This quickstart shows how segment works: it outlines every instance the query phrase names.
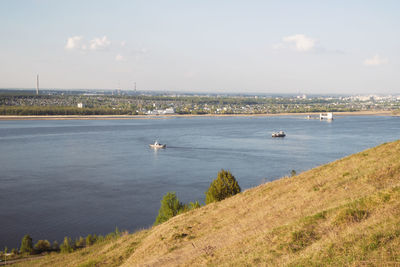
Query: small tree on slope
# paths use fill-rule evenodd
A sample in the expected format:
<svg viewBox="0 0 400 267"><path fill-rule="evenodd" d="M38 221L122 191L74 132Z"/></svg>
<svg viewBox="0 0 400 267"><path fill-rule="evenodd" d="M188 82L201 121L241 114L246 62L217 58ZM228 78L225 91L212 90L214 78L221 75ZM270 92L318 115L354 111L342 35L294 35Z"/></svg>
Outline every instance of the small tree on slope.
<svg viewBox="0 0 400 267"><path fill-rule="evenodd" d="M184 205L181 203L177 197L175 192L168 192L163 198L161 201L161 204L158 215L154 224L155 225L161 224L162 223L173 217L179 213L184 210Z"/></svg>
<svg viewBox="0 0 400 267"><path fill-rule="evenodd" d="M220 201L226 198L234 195L241 192L241 188L235 178L230 171L226 171L222 169L223 170L219 171L216 179L212 181L208 190L205 192L206 196L205 203L208 204L214 202Z"/></svg>
<svg viewBox="0 0 400 267"><path fill-rule="evenodd" d="M25 235L22 240L21 243L20 252L23 253L31 253L33 250L33 244L32 239L29 235Z"/></svg>

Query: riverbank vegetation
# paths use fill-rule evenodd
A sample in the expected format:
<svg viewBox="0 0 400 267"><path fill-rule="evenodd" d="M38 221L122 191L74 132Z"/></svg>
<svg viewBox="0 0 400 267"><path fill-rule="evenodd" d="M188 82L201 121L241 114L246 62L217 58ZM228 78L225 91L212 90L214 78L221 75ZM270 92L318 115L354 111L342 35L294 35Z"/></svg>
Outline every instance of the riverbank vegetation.
<svg viewBox="0 0 400 267"><path fill-rule="evenodd" d="M77 238L73 241L70 237L66 236L60 246L57 240L51 244L48 240L38 240L36 244L33 243L33 239L29 235L25 235L21 241L21 245L19 249L13 248L9 254L7 246L2 253L0 250L0 256L7 257L8 255L8 260L14 260L21 259L35 255L44 255L50 253L71 253L77 250L91 246L97 243L100 243L118 238L129 232L125 231L122 234L117 227L114 232L107 235L106 236L89 234L86 238L82 237ZM209 188L206 192L205 203L208 204L213 202L220 201L226 198L234 195L240 193L241 190L235 178L230 172L222 169L217 175L216 179L212 181ZM198 201L187 204L180 202L175 192L168 192L161 201L159 212L154 224L157 225L167 221L174 216L202 207Z"/></svg>
<svg viewBox="0 0 400 267"><path fill-rule="evenodd" d="M101 108L82 108L66 106L65 107L49 106L0 106L0 115L9 115L26 116L31 115L35 116L50 115L137 115L136 111L129 109L123 109Z"/></svg>
<svg viewBox="0 0 400 267"><path fill-rule="evenodd" d="M320 96L308 98L300 98L296 96L265 96L261 97L255 96L213 96L141 95L106 95L52 92L52 94L42 94L38 95L15 92L15 94L0 92L0 115L120 115L144 115L156 110L161 112L166 109L174 109L175 114L191 114L195 115L210 114L268 114L291 113L320 112L349 112L365 110L383 111L394 110L400 107L400 102L396 99L387 98L378 100L370 99L362 101L358 99L349 97L326 97Z"/></svg>
<svg viewBox="0 0 400 267"><path fill-rule="evenodd" d="M228 171L223 169L218 172L216 179L212 181L208 189L205 193L205 203L207 204L223 200L224 199L237 194L240 193L241 189L238 183L233 175ZM161 201L161 204L158 215L155 221L154 225L157 225L167 221L171 218L175 216L191 210L196 209L201 207L199 201L191 202L188 204L181 203L177 197L175 192L168 192Z"/></svg>
<svg viewBox="0 0 400 267"><path fill-rule="evenodd" d="M50 254L39 259L19 263L19 266L125 266L148 265L172 265L191 266L198 265L231 266L265 265L276 266L396 266L400 264L400 155L400 140L378 146L296 175L292 177L287 177L249 189L227 198L177 215L162 223L147 229L95 244L70 253L62 253Z"/></svg>
<svg viewBox="0 0 400 267"><path fill-rule="evenodd" d="M103 235L89 234L85 237L81 236L73 240L71 237L66 236L60 246L57 240L51 244L48 240L39 240L35 243L29 234L25 235L22 239L20 248L14 248L10 250L6 246L3 251L0 251L0 259L4 260L13 261L23 260L27 258L32 258L45 255L63 253L71 253L78 250L89 247L93 245L108 242L111 240L115 240L123 236L128 234L128 231L124 231L122 232L116 227L115 231L104 236Z"/></svg>

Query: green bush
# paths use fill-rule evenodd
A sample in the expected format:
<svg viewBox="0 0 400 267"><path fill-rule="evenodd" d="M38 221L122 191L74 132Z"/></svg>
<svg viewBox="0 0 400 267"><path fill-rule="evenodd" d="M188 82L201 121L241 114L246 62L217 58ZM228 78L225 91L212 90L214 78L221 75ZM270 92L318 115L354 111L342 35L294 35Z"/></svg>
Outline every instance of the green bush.
<svg viewBox="0 0 400 267"><path fill-rule="evenodd" d="M81 248L85 247L85 239L83 237L79 237L79 238L75 240L75 248Z"/></svg>
<svg viewBox="0 0 400 267"><path fill-rule="evenodd" d="M59 251L60 250L59 243L56 241L54 241L51 248L53 251Z"/></svg>
<svg viewBox="0 0 400 267"><path fill-rule="evenodd" d="M161 204L158 215L154 224L155 225L161 224L162 223L175 216L184 210L184 206L179 200L177 197L175 192L168 192L163 198L161 201Z"/></svg>
<svg viewBox="0 0 400 267"><path fill-rule="evenodd" d="M201 207L200 203L197 201L193 202L190 202L188 206L188 209L191 210L196 209Z"/></svg>
<svg viewBox="0 0 400 267"><path fill-rule="evenodd" d="M230 171L226 171L222 169L218 174L216 179L212 181L208 190L205 192L206 196L205 203L208 204L214 202L220 201L226 198L234 195L241 192L241 188L235 178Z"/></svg>
<svg viewBox="0 0 400 267"><path fill-rule="evenodd" d="M50 251L51 249L51 245L49 241L47 240L39 240L35 245L35 247L34 248L37 253L41 253L43 252Z"/></svg>
<svg viewBox="0 0 400 267"><path fill-rule="evenodd" d="M86 240L85 242L86 246L91 246L95 241L94 237L90 234L88 234L87 238L86 236Z"/></svg>
<svg viewBox="0 0 400 267"><path fill-rule="evenodd" d="M33 250L33 246L32 239L29 235L25 235L22 240L21 243L20 252L23 253L31 253Z"/></svg>
<svg viewBox="0 0 400 267"><path fill-rule="evenodd" d="M65 237L63 243L60 247L60 249L62 253L69 253L73 252L72 242L71 238Z"/></svg>

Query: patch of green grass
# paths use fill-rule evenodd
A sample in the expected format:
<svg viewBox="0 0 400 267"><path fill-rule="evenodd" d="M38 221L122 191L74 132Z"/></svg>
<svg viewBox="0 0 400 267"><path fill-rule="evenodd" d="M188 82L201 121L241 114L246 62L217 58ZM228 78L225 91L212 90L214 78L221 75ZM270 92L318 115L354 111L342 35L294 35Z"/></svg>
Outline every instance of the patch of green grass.
<svg viewBox="0 0 400 267"><path fill-rule="evenodd" d="M388 202L390 200L391 196L390 194L386 193L381 193L380 196L382 201L384 202Z"/></svg>
<svg viewBox="0 0 400 267"><path fill-rule="evenodd" d="M400 186L396 186L392 188L392 192L400 192Z"/></svg>
<svg viewBox="0 0 400 267"><path fill-rule="evenodd" d="M84 256L90 253L89 250L86 250L79 253L81 254L79 255Z"/></svg>
<svg viewBox="0 0 400 267"><path fill-rule="evenodd" d="M369 212L367 210L361 209L354 207L350 207L340 211L335 220L335 224L338 225L343 225L341 224L360 222L367 218L369 216Z"/></svg>
<svg viewBox="0 0 400 267"><path fill-rule="evenodd" d="M79 267L94 267L100 263L100 261L96 259L90 259L90 260L78 266Z"/></svg>
<svg viewBox="0 0 400 267"><path fill-rule="evenodd" d="M311 225L315 224L320 220L326 219L327 211L322 211L310 216L305 217L303 220L304 224L307 225Z"/></svg>
<svg viewBox="0 0 400 267"><path fill-rule="evenodd" d="M288 243L279 245L280 249L286 248L292 252L296 252L301 250L312 244L315 241L320 239L320 235L317 233L316 228L321 220L325 220L327 216L328 211L322 211L312 215L304 217L305 218L300 219L299 224L302 225L300 229L295 231L291 232L290 236L290 240Z"/></svg>
<svg viewBox="0 0 400 267"><path fill-rule="evenodd" d="M362 246L363 251L366 252L376 250L381 247L384 246L392 240L399 237L400 235L400 229L398 229L394 231L382 231L372 234L366 241Z"/></svg>
<svg viewBox="0 0 400 267"><path fill-rule="evenodd" d="M174 247L170 247L168 250L168 252L171 252L177 249L179 247L176 246L172 246Z"/></svg>
<svg viewBox="0 0 400 267"><path fill-rule="evenodd" d="M111 258L112 265L111 263L110 266L119 266L123 263L124 259L125 258L121 255L119 256L117 255Z"/></svg>
<svg viewBox="0 0 400 267"><path fill-rule="evenodd" d="M186 233L176 233L174 234L173 234L172 238L176 240L185 238L185 237L189 235Z"/></svg>
<svg viewBox="0 0 400 267"><path fill-rule="evenodd" d="M133 254L137 247L139 246L140 242L134 241L129 245L129 246L127 250L125 252L125 258L129 257L132 253Z"/></svg>
<svg viewBox="0 0 400 267"><path fill-rule="evenodd" d="M309 227L311 228L307 228L292 232L291 235L291 240L288 244L288 247L291 252L295 252L299 251L312 244L312 243L320 238L318 234L314 231L314 228Z"/></svg>

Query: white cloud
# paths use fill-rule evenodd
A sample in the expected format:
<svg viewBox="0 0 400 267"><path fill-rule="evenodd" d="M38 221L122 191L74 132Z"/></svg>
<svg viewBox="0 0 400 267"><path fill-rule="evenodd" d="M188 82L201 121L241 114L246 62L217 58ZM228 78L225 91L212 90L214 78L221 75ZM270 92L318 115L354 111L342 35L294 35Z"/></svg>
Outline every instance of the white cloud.
<svg viewBox="0 0 400 267"><path fill-rule="evenodd" d="M83 38L82 36L74 36L69 38L68 37L67 42L65 46L65 49L68 50L81 49L81 42Z"/></svg>
<svg viewBox="0 0 400 267"><path fill-rule="evenodd" d="M74 36L68 38L65 47L66 50L82 50L80 51L90 50L94 51L99 50L103 50L110 46L111 45L111 41L106 37L108 36L104 36L100 38L95 38L93 39L89 42L85 41L83 37L81 36Z"/></svg>
<svg viewBox="0 0 400 267"><path fill-rule="evenodd" d="M126 45L126 41L122 41L121 43L121 47L125 47Z"/></svg>
<svg viewBox="0 0 400 267"><path fill-rule="evenodd" d="M296 35L288 36L283 38L283 42L288 43L293 43L295 44L295 48L297 51L304 52L309 51L313 49L315 45L315 40L306 36L302 34L294 34Z"/></svg>
<svg viewBox="0 0 400 267"><path fill-rule="evenodd" d="M121 54L117 54L115 58L116 61L126 61L126 60Z"/></svg>
<svg viewBox="0 0 400 267"><path fill-rule="evenodd" d="M385 58L380 57L378 54L377 54L370 58L364 60L364 65L369 66L377 66L385 64L389 61Z"/></svg>
<svg viewBox="0 0 400 267"><path fill-rule="evenodd" d="M90 47L89 45L90 50L103 50L108 47L111 43L106 36L101 37L103 38L96 38L90 41Z"/></svg>

